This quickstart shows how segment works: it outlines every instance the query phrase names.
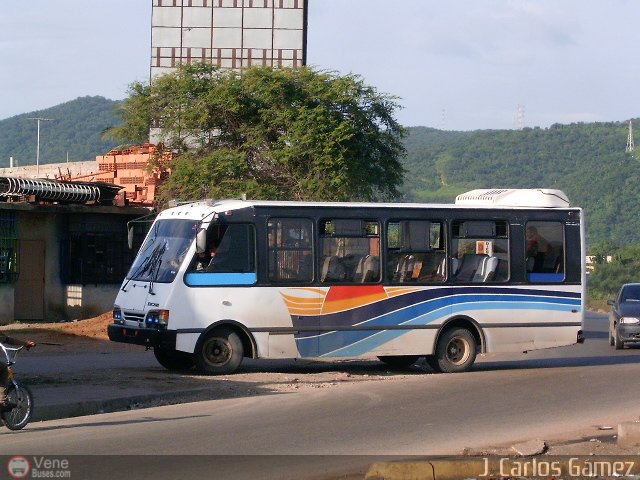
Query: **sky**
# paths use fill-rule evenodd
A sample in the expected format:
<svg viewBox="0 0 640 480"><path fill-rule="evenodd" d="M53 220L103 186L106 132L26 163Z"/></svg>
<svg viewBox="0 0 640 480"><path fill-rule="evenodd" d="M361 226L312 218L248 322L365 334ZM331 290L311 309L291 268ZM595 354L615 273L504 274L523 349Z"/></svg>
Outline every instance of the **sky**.
<svg viewBox="0 0 640 480"><path fill-rule="evenodd" d="M381 92L398 97L397 119L405 126L424 126L449 130L512 129L521 123L526 127L548 127L555 123L623 121L640 116L640 72L638 57L640 41L640 0L309 0L307 64L317 69L356 74ZM86 95L99 95L112 99L123 99L131 82L149 80L151 0L31 0L3 2L0 18L0 119L43 109Z"/></svg>

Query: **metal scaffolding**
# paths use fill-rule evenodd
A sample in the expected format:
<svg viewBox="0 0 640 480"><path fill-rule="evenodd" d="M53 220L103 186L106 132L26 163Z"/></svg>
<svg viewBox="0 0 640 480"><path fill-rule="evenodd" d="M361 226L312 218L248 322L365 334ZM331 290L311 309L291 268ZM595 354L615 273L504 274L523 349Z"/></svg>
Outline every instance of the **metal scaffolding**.
<svg viewBox="0 0 640 480"><path fill-rule="evenodd" d="M101 204L113 204L116 195L122 187L117 185L101 182L79 182L11 177L0 177L0 201L32 196L37 201L45 201L63 203L83 204L89 202L95 202Z"/></svg>

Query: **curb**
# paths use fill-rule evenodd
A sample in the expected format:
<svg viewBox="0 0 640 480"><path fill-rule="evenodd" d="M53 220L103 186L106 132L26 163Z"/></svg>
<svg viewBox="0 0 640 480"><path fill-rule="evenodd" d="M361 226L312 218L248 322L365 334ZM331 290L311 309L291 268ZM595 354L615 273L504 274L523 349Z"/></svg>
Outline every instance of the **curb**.
<svg viewBox="0 0 640 480"><path fill-rule="evenodd" d="M170 402L188 396L196 395L195 398L182 403L186 403L194 401L198 401L197 394L211 391L206 389L196 389L177 392L173 392L139 395L102 400L92 400L60 404L42 405L35 403L34 410L31 422L43 421L113 412L124 411L141 408L145 408L145 404L161 401Z"/></svg>
<svg viewBox="0 0 640 480"><path fill-rule="evenodd" d="M623 422L618 425L618 434L617 443L622 446L633 447L640 446L640 422L635 421L633 422Z"/></svg>

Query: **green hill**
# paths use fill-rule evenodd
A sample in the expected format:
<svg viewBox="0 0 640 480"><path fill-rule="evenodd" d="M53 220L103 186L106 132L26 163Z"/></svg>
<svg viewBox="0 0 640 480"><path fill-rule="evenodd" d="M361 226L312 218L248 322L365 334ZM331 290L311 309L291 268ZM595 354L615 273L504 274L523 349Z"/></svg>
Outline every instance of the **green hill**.
<svg viewBox="0 0 640 480"><path fill-rule="evenodd" d="M407 155L404 162L407 173L403 191L405 201L436 202L452 202L457 194L475 188L527 188L544 187L565 190L573 204L585 207L587 218L587 235L590 245L607 241L620 246L640 242L640 193L636 190L640 175L640 152L636 158L624 152L628 130L628 122L583 123L519 130L484 130L468 132L445 131L423 127L411 127L406 141ZM19 115L0 121L0 167L9 165L9 157L13 156L19 165L35 164L37 123L29 117L51 118L55 120L41 123L40 160L42 164L66 161L68 151L70 161L90 160L114 147L116 143L101 140L101 132L120 121L112 112L118 102L96 96L79 98L44 110Z"/></svg>
<svg viewBox="0 0 640 480"><path fill-rule="evenodd" d="M452 202L457 194L475 188L533 188L540 187L561 189L566 192L573 204L585 208L587 219L587 239L592 244L607 241L622 245L640 241L640 193L636 190L640 174L640 160L624 152L629 128L627 122L556 125L546 129L528 128L520 131L504 130L491 130L468 132L445 132L421 127L410 128L407 142L405 198L409 201Z"/></svg>
<svg viewBox="0 0 640 480"><path fill-rule="evenodd" d="M91 97L86 96L46 109L15 116L0 121L0 167L9 167L9 159L12 155L19 166L36 164L37 121L28 119L36 117L54 119L51 121L41 122L40 157L40 164L65 162L68 154L70 161L94 160L96 155L104 154L116 144L110 141L105 141L100 138L103 130L120 122L113 114L114 107L118 102L98 96Z"/></svg>

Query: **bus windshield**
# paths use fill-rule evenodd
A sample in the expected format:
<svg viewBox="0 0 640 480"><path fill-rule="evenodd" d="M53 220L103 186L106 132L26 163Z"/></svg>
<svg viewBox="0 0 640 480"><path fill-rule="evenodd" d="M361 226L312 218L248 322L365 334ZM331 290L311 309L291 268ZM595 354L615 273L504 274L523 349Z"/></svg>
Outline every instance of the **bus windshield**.
<svg viewBox="0 0 640 480"><path fill-rule="evenodd" d="M127 280L147 281L169 283L173 281L180 266L185 259L187 252L193 241L200 222L193 220L175 220L159 220L152 227L150 232L127 275Z"/></svg>

